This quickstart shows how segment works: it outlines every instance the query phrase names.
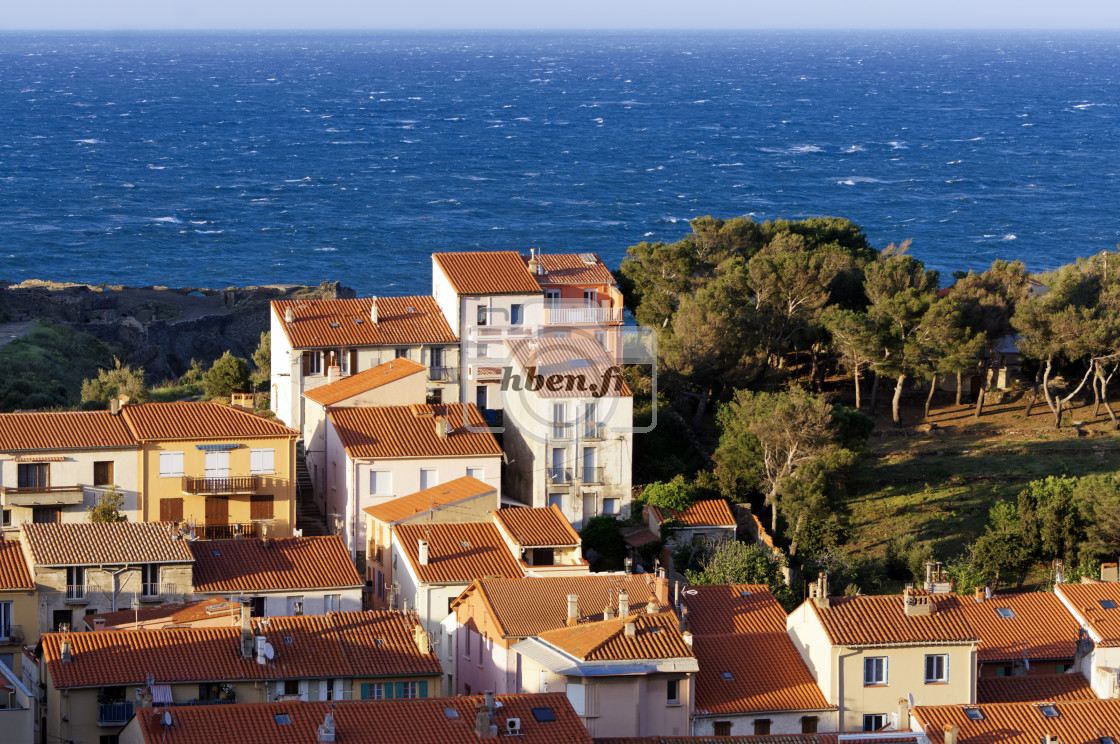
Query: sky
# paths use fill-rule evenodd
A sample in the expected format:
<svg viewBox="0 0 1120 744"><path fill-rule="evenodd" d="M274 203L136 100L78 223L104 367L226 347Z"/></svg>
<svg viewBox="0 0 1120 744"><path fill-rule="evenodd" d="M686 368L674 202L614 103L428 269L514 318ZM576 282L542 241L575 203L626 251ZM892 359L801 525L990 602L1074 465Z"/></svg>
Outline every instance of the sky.
<svg viewBox="0 0 1120 744"><path fill-rule="evenodd" d="M99 0L5 0L0 19L0 30L220 30L326 30L583 29L1120 29L1120 4L1114 0L938 0L928 2L901 0L666 0L464 0Z"/></svg>

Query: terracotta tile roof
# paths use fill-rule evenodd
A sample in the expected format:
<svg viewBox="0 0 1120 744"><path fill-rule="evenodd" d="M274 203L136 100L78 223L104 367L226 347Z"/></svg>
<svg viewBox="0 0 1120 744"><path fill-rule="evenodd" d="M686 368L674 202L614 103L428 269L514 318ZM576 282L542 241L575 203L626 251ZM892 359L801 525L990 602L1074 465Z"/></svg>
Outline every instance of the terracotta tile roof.
<svg viewBox="0 0 1120 744"><path fill-rule="evenodd" d="M787 633L785 612L765 585L723 585L719 586L689 586L682 596L700 670L696 676L695 700L698 715L835 709L826 700ZM768 663L758 664L759 654L765 654Z"/></svg>
<svg viewBox="0 0 1120 744"><path fill-rule="evenodd" d="M580 537L556 505L543 508L506 508L495 512L495 517L518 545L525 546L544 547L575 546L580 544Z"/></svg>
<svg viewBox="0 0 1120 744"><path fill-rule="evenodd" d="M167 626L188 627L196 623L215 626L220 625L232 625L240 616L240 605L235 601L230 601L221 597L212 597L204 600L185 603L166 604L142 608L138 610L126 610L83 616L86 627L94 631L104 631L122 629L130 629L136 626L143 628L162 628Z"/></svg>
<svg viewBox="0 0 1120 744"><path fill-rule="evenodd" d="M489 523L450 523L429 525L407 524L398 526L395 533L410 564L422 583L468 583L481 576L520 577L524 574L494 525ZM419 566L419 541L424 539L429 543L428 565Z"/></svg>
<svg viewBox="0 0 1120 744"><path fill-rule="evenodd" d="M544 378L546 386L536 391L537 396L549 398L631 397L633 394L623 378L621 372L604 350L594 339L581 335L573 335L568 337L545 337L510 339L506 341L507 347L523 373L530 368L536 368L536 373ZM562 376L564 385L558 390L550 390L546 387L550 377ZM605 377L613 367L618 374L607 381L607 388L603 395L595 395L603 385Z"/></svg>
<svg viewBox="0 0 1120 744"><path fill-rule="evenodd" d="M677 512L667 509L661 509L651 506L659 522L669 519L675 519L687 526L701 527L706 526L713 526L734 527L736 522L725 499L711 499L696 502L683 511Z"/></svg>
<svg viewBox="0 0 1120 744"><path fill-rule="evenodd" d="M455 291L460 295L530 294L542 294L541 287L528 270L525 259L516 251L485 251L479 252L432 253L433 261L442 271Z"/></svg>
<svg viewBox="0 0 1120 744"><path fill-rule="evenodd" d="M486 495L496 495L496 488L471 476L464 476L424 490L362 509L365 513L374 518L387 523L396 523L431 510L437 511L448 505ZM493 507L498 507L496 498Z"/></svg>
<svg viewBox="0 0 1120 744"><path fill-rule="evenodd" d="M8 540L0 539L0 591L17 590L29 590L37 588L29 569L20 543L16 540Z"/></svg>
<svg viewBox="0 0 1120 744"><path fill-rule="evenodd" d="M1055 594L1042 592L998 594L979 603L972 599L961 599L961 607L967 620L980 639L978 650L978 662L1030 659L1065 659L1074 657L1079 625ZM999 614L1000 609L1007 615L1009 610L1013 617L1004 617Z"/></svg>
<svg viewBox="0 0 1120 744"><path fill-rule="evenodd" d="M214 540L188 543L195 562L193 573L194 591L198 593L216 593L277 591L301 589L311 590L361 587L364 583L357 572L341 535L270 539L266 547L260 540L249 539Z"/></svg>
<svg viewBox="0 0 1120 744"><path fill-rule="evenodd" d="M330 409L328 415L348 455L352 458L444 457L486 455L501 455L501 450L492 434L485 430L488 425L473 404L451 404L344 408ZM447 437L439 437L435 419L442 415L448 422L451 430ZM463 425L465 410L469 426L483 430L473 431Z"/></svg>
<svg viewBox="0 0 1120 744"><path fill-rule="evenodd" d="M393 360L339 380L304 392L304 396L323 405L333 405L359 394L369 391L412 375L425 372L426 366L403 357Z"/></svg>
<svg viewBox="0 0 1120 744"><path fill-rule="evenodd" d="M122 407L121 414L135 437L140 440L169 440L184 439L188 440L245 438L254 437L296 437L298 432L277 422L234 407L211 402L181 402L129 404Z"/></svg>
<svg viewBox="0 0 1120 744"><path fill-rule="evenodd" d="M679 629L679 620L670 612L647 613L643 611L626 617L603 620L550 630L539 634L540 639L579 659L586 661L621 661L695 658L692 648L686 643ZM631 637L625 634L626 623L635 623L635 635Z"/></svg>
<svg viewBox="0 0 1120 744"><path fill-rule="evenodd" d="M42 651L54 685L59 689L87 687L143 684L150 673L158 684L265 679L398 676L442 674L435 654L421 654L414 640L415 618L396 611L375 611L292 617L271 617L264 633L276 652L273 661L259 665L255 658L241 658L240 627L121 630L111 632L49 633L41 635ZM72 661L63 662L59 645L65 639L71 643ZM254 628L260 630L259 621L254 619Z"/></svg>
<svg viewBox="0 0 1120 744"><path fill-rule="evenodd" d="M991 704L972 706L919 706L911 709L919 727L929 726L926 730L931 744L944 744L945 736L944 727L955 725L959 730L957 741L961 744L1039 744L1045 735L1050 735L1063 744L1100 744L1101 735L1117 736L1120 731L1120 699L1054 702L1053 706L1059 715L1052 717L1043 715L1040 705L1035 703ZM983 717L980 721L970 719L965 712L978 709Z"/></svg>
<svg viewBox="0 0 1120 744"><path fill-rule="evenodd" d="M902 595L881 595L874 596L832 597L828 608L820 608L811 600L806 601L820 620L831 642L835 645L859 647L864 646L872 647L929 643L954 643L967 644L977 640L976 634L969 624L961 608L962 599L954 595L932 595L933 610L929 616L905 616Z"/></svg>
<svg viewBox="0 0 1120 744"><path fill-rule="evenodd" d="M1048 702L1086 700L1093 700L1097 698L1085 677L1079 673L977 678L977 703L1001 703Z"/></svg>
<svg viewBox="0 0 1120 744"><path fill-rule="evenodd" d="M371 311L375 298L323 300L278 300L271 303L272 311L279 320L293 349L308 349L332 347L355 347L459 343L434 299L430 296L376 297L378 322L372 323ZM290 324L285 321L286 310L290 308L295 318Z"/></svg>
<svg viewBox="0 0 1120 744"><path fill-rule="evenodd" d="M539 277L540 284L573 284L580 285L603 284L611 285L615 283L613 275L596 254L546 254L537 254L545 273ZM582 259L584 255L593 257L595 262L588 264Z"/></svg>
<svg viewBox="0 0 1120 744"><path fill-rule="evenodd" d="M21 539L26 542L34 566L120 565L144 563L191 563L193 559L187 541L172 538L169 533L170 522L120 522L116 523L68 523L46 524L25 523L21 525Z"/></svg>
<svg viewBox="0 0 1120 744"><path fill-rule="evenodd" d="M567 612L567 595L572 594L578 595L578 614L585 621L603 620L603 609L609 604L617 610L618 593L627 592L630 607L637 609L645 606L654 592L649 575L620 575L616 574L516 579L479 579L456 600L456 604L466 600L466 592L479 592L502 636L509 638L524 638L536 636L547 631L566 626ZM659 607L663 612L669 608L663 602Z"/></svg>
<svg viewBox="0 0 1120 744"><path fill-rule="evenodd" d="M479 739L475 732L476 710L484 699L480 696L408 700L315 702L281 702L204 706L170 707L173 725L165 728L160 722L164 708L143 709L137 715L137 723L147 744L196 744L203 742L251 741L255 744L303 744L316 741L318 729L328 712L333 715L337 742L349 744L382 744L388 740L398 744L478 744ZM495 695L501 705L492 716L491 722L504 732L508 718L520 718L521 734L514 739L520 744L592 744L592 739L563 693ZM534 711L547 708L554 720L538 721ZM277 724L277 715L286 715L289 723ZM503 733L494 741L505 740Z"/></svg>
<svg viewBox="0 0 1120 744"><path fill-rule="evenodd" d="M1085 623L1098 646L1111 647L1120 646L1120 583L1114 582L1087 584L1061 584L1054 588L1056 592L1077 617Z"/></svg>
<svg viewBox="0 0 1120 744"><path fill-rule="evenodd" d="M136 447L137 443L120 416L104 411L88 411L76 412L66 412L0 413L0 451L13 452L35 450L102 449Z"/></svg>

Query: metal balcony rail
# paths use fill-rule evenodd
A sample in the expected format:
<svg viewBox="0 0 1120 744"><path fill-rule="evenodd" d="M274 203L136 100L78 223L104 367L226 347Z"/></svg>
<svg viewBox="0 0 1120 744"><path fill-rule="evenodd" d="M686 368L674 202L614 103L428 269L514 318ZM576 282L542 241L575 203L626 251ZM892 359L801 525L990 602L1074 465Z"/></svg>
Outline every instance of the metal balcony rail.
<svg viewBox="0 0 1120 744"><path fill-rule="evenodd" d="M548 467L548 477L551 484L564 484L571 483L573 479L573 474L570 469L563 467Z"/></svg>
<svg viewBox="0 0 1120 744"><path fill-rule="evenodd" d="M213 478L207 477L197 477L187 476L183 477L182 490L189 494L199 494L242 493L253 492L258 489L260 480L255 474L245 476L233 476Z"/></svg>
<svg viewBox="0 0 1120 744"><path fill-rule="evenodd" d="M22 625L14 625L10 624L0 624L0 643L22 644L25 638Z"/></svg>
<svg viewBox="0 0 1120 744"><path fill-rule="evenodd" d="M586 467L586 466L581 469L581 482L588 484L599 484L603 483L603 474L604 468L601 466Z"/></svg>
<svg viewBox="0 0 1120 744"><path fill-rule="evenodd" d="M252 538L258 535L258 525L252 522L248 523L238 523L211 525L196 525L194 529L196 537L201 540L210 540L231 539L239 537Z"/></svg>
<svg viewBox="0 0 1120 744"><path fill-rule="evenodd" d="M121 726L127 723L133 716L134 703L130 702L118 702L116 703L105 703L99 704L99 712L98 723L102 726Z"/></svg>
<svg viewBox="0 0 1120 744"><path fill-rule="evenodd" d="M429 381L450 383L457 382L459 378L459 372L458 367L442 366L440 367L433 367L429 368Z"/></svg>
<svg viewBox="0 0 1120 744"><path fill-rule="evenodd" d="M70 585L66 585L65 603L84 603L88 601L88 597L91 592L92 586L85 584L76 584Z"/></svg>

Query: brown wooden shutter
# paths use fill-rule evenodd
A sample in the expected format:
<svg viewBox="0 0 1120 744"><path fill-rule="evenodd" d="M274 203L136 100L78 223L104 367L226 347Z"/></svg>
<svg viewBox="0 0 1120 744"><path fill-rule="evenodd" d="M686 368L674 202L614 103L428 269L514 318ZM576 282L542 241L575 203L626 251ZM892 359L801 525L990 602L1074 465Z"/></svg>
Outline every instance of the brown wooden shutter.
<svg viewBox="0 0 1120 744"><path fill-rule="evenodd" d="M257 520L272 519L274 515L274 497L271 495L265 495L255 494L251 496L250 513L250 519Z"/></svg>
<svg viewBox="0 0 1120 744"><path fill-rule="evenodd" d="M357 349L349 349L349 373L352 375L358 373L358 353Z"/></svg>
<svg viewBox="0 0 1120 744"><path fill-rule="evenodd" d="M306 351L302 353L302 374L306 376L310 375L311 363L311 352Z"/></svg>
<svg viewBox="0 0 1120 744"><path fill-rule="evenodd" d="M171 521L178 522L183 521L183 498L165 498L160 500L160 521Z"/></svg>

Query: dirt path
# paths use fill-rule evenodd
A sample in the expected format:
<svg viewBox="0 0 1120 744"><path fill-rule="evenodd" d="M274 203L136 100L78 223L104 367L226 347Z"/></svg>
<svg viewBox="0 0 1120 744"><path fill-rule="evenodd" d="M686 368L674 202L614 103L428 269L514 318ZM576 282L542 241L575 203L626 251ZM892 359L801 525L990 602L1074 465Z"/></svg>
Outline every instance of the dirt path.
<svg viewBox="0 0 1120 744"><path fill-rule="evenodd" d="M11 341L21 337L27 334L35 327L35 321L25 321L23 322L4 323L0 324L0 348Z"/></svg>

